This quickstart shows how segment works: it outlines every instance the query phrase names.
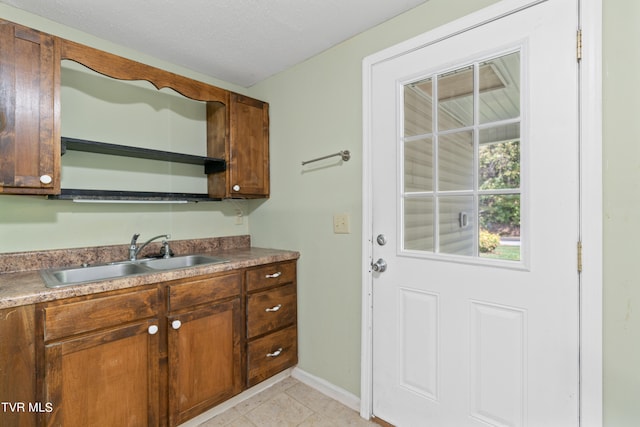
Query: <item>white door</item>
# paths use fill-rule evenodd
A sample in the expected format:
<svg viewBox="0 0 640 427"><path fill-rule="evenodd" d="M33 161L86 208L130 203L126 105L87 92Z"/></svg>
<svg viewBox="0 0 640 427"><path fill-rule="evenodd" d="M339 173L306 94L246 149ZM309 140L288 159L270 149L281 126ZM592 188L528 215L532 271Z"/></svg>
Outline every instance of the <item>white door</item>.
<svg viewBox="0 0 640 427"><path fill-rule="evenodd" d="M372 271L373 415L398 426L578 426L579 400L579 276L577 262L579 219L577 58L576 53L577 0L548 0L536 2L509 1L518 8L446 35L437 30L431 40L416 47L407 42L405 52L374 63L371 70L370 124L372 205Z"/></svg>

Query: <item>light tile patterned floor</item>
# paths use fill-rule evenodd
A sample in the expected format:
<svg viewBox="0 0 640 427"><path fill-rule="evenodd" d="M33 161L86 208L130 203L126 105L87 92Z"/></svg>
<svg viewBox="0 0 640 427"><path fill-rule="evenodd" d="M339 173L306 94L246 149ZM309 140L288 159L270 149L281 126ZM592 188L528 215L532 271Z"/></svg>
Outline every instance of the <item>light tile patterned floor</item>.
<svg viewBox="0 0 640 427"><path fill-rule="evenodd" d="M294 379L289 377L245 401L201 424L200 427L226 426L231 427L330 427L350 426L361 427L371 426L380 427L379 425L361 418L358 413L312 388Z"/></svg>

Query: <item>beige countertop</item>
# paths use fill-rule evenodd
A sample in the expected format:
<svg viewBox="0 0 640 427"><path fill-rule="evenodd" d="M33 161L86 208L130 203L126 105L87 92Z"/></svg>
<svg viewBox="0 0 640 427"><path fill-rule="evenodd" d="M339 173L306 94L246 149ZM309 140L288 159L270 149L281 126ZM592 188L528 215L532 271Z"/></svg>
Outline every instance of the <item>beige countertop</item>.
<svg viewBox="0 0 640 427"><path fill-rule="evenodd" d="M197 251L192 253L202 254L225 258L229 262L156 272L152 272L131 276L57 288L47 288L39 270L20 271L8 272L0 274L0 309L72 297L169 281L179 279L228 271L271 263L299 259L300 253L293 251L251 247L230 247L221 244L218 248L213 247L206 251ZM187 253L178 253L175 255L187 255ZM57 267L55 264L48 267Z"/></svg>

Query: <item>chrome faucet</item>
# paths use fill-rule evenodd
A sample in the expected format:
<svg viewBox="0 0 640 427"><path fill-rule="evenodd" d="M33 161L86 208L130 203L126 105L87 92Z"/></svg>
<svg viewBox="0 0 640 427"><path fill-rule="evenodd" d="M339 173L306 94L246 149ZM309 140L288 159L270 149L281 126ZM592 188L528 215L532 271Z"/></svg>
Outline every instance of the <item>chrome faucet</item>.
<svg viewBox="0 0 640 427"><path fill-rule="evenodd" d="M129 261L135 261L138 255L141 251L146 246L153 241L160 238L170 239L170 235L159 235L151 238L138 247L137 244L137 240L140 235L139 233L135 233L132 237L131 242L129 248ZM170 257L170 251L167 240L165 240L161 243L163 243L164 251L164 257Z"/></svg>

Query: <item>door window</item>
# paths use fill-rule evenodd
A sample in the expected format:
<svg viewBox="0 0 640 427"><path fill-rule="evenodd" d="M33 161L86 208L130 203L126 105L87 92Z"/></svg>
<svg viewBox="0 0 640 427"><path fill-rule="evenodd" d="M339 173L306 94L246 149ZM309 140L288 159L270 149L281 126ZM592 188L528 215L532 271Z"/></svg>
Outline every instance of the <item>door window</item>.
<svg viewBox="0 0 640 427"><path fill-rule="evenodd" d="M516 51L481 61L461 65L452 69L440 71L403 85L402 95L403 112L401 182L402 193L401 207L403 252L422 254L436 254L519 261L521 257L521 163L520 52Z"/></svg>

